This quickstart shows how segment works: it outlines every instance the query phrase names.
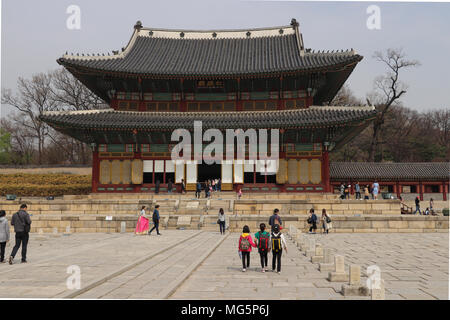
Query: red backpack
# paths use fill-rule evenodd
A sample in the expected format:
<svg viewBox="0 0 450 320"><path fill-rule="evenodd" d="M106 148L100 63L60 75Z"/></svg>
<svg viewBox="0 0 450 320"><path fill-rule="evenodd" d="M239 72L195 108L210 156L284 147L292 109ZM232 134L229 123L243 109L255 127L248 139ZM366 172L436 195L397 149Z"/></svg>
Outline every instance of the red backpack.
<svg viewBox="0 0 450 320"><path fill-rule="evenodd" d="M258 248L262 251L266 251L268 250L269 236L267 233L260 233L259 238L259 244Z"/></svg>

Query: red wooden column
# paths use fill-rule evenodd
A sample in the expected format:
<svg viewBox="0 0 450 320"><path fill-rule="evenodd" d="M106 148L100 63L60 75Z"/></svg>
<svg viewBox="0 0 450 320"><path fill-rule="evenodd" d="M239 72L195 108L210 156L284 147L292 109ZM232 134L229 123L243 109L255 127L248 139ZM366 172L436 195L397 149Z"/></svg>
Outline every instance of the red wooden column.
<svg viewBox="0 0 450 320"><path fill-rule="evenodd" d="M443 200L446 201L447 201L448 186L446 182L443 182Z"/></svg>
<svg viewBox="0 0 450 320"><path fill-rule="evenodd" d="M394 184L394 191L396 194L398 199L400 198L401 194L399 182L396 182L395 186Z"/></svg>
<svg viewBox="0 0 450 320"><path fill-rule="evenodd" d="M418 189L419 187L420 197L420 201L423 201L423 187L422 182L419 182Z"/></svg>
<svg viewBox="0 0 450 320"><path fill-rule="evenodd" d="M322 162L322 166L323 178L325 186L325 192L331 192L330 178L329 167L329 154L327 150L326 149L323 153Z"/></svg>
<svg viewBox="0 0 450 320"><path fill-rule="evenodd" d="M92 158L92 192L97 192L97 190L99 182L99 158L97 146L96 148L95 146L93 151Z"/></svg>
<svg viewBox="0 0 450 320"><path fill-rule="evenodd" d="M238 111L242 111L242 102L241 98L240 83L240 78L238 78L236 79L238 88L236 95L236 105L235 110Z"/></svg>

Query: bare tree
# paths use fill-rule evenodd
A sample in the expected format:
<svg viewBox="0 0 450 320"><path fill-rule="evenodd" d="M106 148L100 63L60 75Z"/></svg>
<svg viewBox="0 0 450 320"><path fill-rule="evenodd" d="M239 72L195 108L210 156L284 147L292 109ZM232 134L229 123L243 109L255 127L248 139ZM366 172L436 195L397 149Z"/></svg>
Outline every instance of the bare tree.
<svg viewBox="0 0 450 320"><path fill-rule="evenodd" d="M351 105L362 105L363 101L355 96L347 84L344 84L330 103L330 105L338 106Z"/></svg>
<svg viewBox="0 0 450 320"><path fill-rule="evenodd" d="M65 69L61 68L52 72L53 86L52 85L53 93L52 97L59 110L82 110L101 109L109 106L108 105ZM90 160L90 152L86 144L75 139L71 138L67 139L53 130L52 129L50 136L53 142L65 151L69 157L73 162L80 162L83 164L87 164Z"/></svg>
<svg viewBox="0 0 450 320"><path fill-rule="evenodd" d="M450 145L450 108L444 108L442 109L429 111L429 112L425 114L425 117L429 119L432 125L438 132L437 136L437 140L439 144L449 149Z"/></svg>
<svg viewBox="0 0 450 320"><path fill-rule="evenodd" d="M387 68L387 72L383 75L376 78L374 82L376 91L373 96L377 100L375 104L378 111L379 111L376 118L373 123L373 132L369 152L368 161L375 162L375 154L378 148L380 133L386 115L390 109L407 91L406 85L399 80L400 73L403 69L421 65L417 60L408 60L401 49L388 49L386 54L379 52L375 52L374 57L377 61L382 62ZM368 97L368 103L371 104L371 103Z"/></svg>
<svg viewBox="0 0 450 320"><path fill-rule="evenodd" d="M16 114L0 120L0 124L1 128L10 134L11 142L10 159L11 163L16 164L29 164L32 162L33 156L35 152L35 145L33 139L33 133L29 128L16 125L17 117L21 116Z"/></svg>
<svg viewBox="0 0 450 320"><path fill-rule="evenodd" d="M52 99L52 74L39 73L32 76L31 80L20 77L18 81L18 95L13 95L11 91L7 89L3 90L2 95L1 102L11 106L18 110L23 115L15 119L18 125L28 129L37 143L38 149L38 163L42 165L42 156L45 145L46 138L48 134L49 129L48 125L41 121L39 117L44 111L55 110L56 105L54 99Z"/></svg>

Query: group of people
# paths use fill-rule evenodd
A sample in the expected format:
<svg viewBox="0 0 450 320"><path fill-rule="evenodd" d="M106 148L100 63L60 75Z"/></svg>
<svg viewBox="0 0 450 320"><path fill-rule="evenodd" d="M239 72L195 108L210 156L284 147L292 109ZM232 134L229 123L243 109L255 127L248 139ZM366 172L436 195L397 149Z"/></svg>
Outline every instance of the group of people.
<svg viewBox="0 0 450 320"><path fill-rule="evenodd" d="M322 209L322 214L319 222L319 219L315 213L313 208L311 208L309 214L307 221L310 226L309 233L314 234L315 234L317 229L317 225L321 220L322 224L323 232L324 234L328 234L332 227L331 217L330 216L326 211L326 209Z"/></svg>
<svg viewBox="0 0 450 320"><path fill-rule="evenodd" d="M415 200L416 211L412 214L416 214L418 211L420 215L436 215L436 214L433 207L434 206L434 202L433 198L430 198L429 205L425 210L421 211L420 208L420 201L419 197L416 197ZM403 200L401 198L401 200L403 204Z"/></svg>
<svg viewBox="0 0 450 320"><path fill-rule="evenodd" d="M171 179L169 177L167 184L167 191L170 195L172 192L173 188L173 184ZM155 183L155 194L158 194L160 189L160 181L158 178Z"/></svg>
<svg viewBox="0 0 450 320"><path fill-rule="evenodd" d="M242 271L246 272L250 265L250 254L252 250L252 247L258 248L258 252L260 256L261 269L262 273L268 271L268 253L272 251L272 271L281 274L281 258L283 250L287 251L287 245L284 236L281 232L282 226L281 227L282 221L278 214L278 209L274 209L274 213L269 220L269 224L271 227L271 233L267 232L265 223L260 224L260 229L254 236L254 241L250 233L250 229L246 224L243 228L243 231L239 239L238 251L241 258L243 267Z"/></svg>
<svg viewBox="0 0 450 320"><path fill-rule="evenodd" d="M159 231L159 224L160 220L159 209L159 205L155 205L155 207L152 215L151 218L154 225L153 226L151 230L150 227L150 217L146 215L146 206L142 206L139 216L135 231L135 234L140 235L151 235L152 231L156 229L157 235L162 235Z"/></svg>
<svg viewBox="0 0 450 320"><path fill-rule="evenodd" d="M11 220L11 224L14 228L15 236L15 244L9 257L8 263L12 265L15 257L20 247L22 247L21 256L21 262L26 264L27 260L27 247L29 238L29 234L31 227L31 220L30 216L27 211L27 205L23 203L20 207L19 211L13 214ZM5 263L5 257L6 245L10 239L10 229L8 221L6 217L6 213L4 210L0 210L0 263Z"/></svg>
<svg viewBox="0 0 450 320"><path fill-rule="evenodd" d="M380 190L380 186L378 182L376 181L371 185L366 185L362 187L360 186L359 182L356 182L354 186L355 195L355 199L363 200L362 199L362 192L364 195L364 199L367 200L371 197L371 199L376 200L378 199L378 195ZM346 183L346 184L342 182L339 187L340 197L342 199L350 199L351 190L352 186L350 182Z"/></svg>
<svg viewBox="0 0 450 320"><path fill-rule="evenodd" d="M221 191L221 180L219 177L218 179L214 179L206 180L202 189L202 185L201 181L197 181L196 186L196 188L195 197L199 199L201 196L201 192L203 188L205 194L205 198L210 198L213 192Z"/></svg>
<svg viewBox="0 0 450 320"><path fill-rule="evenodd" d="M261 269L262 273L268 271L268 253L272 251L272 271L274 272L281 273L281 259L283 250L287 251L287 245L284 236L281 232L282 228L282 221L278 209L274 209L274 213L269 219L269 225L271 228L271 233L267 232L265 223L260 224L260 230L254 234L254 240L250 234L250 229L246 224L244 227L239 239L238 248L242 263L242 271L246 272L250 265L250 254L252 250L252 247L258 248L258 252L260 256ZM330 217L327 213L323 208L321 217L324 233L328 233L332 226ZM309 233L314 233L317 228L318 218L314 212L314 209L311 209L309 214L308 221L311 225Z"/></svg>

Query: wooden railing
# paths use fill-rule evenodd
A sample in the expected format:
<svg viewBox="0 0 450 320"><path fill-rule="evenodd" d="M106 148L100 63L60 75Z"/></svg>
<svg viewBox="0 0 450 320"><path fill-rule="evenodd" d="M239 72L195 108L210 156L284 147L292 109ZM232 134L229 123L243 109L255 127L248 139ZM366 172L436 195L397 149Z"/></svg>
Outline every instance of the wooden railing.
<svg viewBox="0 0 450 320"><path fill-rule="evenodd" d="M413 214L413 208L403 203L401 203L401 214Z"/></svg>

